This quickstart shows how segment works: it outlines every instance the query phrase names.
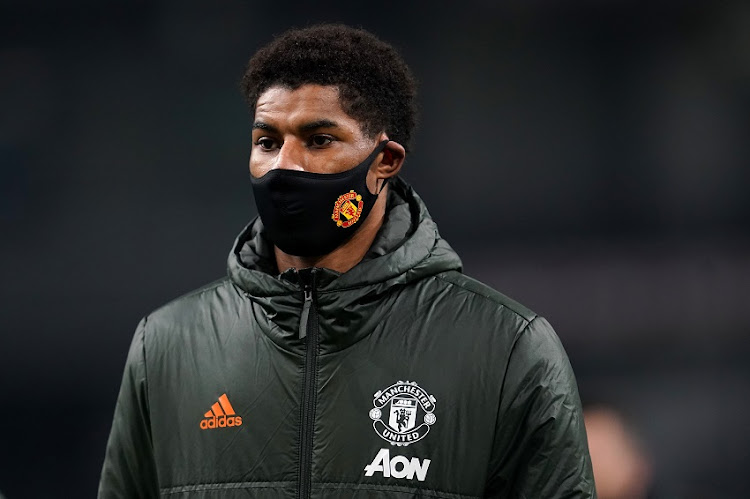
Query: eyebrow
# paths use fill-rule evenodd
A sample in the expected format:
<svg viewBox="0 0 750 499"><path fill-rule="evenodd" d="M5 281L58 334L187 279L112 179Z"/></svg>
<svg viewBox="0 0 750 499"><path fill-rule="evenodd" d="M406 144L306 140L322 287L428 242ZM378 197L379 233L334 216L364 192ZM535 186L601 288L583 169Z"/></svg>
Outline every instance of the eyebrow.
<svg viewBox="0 0 750 499"><path fill-rule="evenodd" d="M272 132L277 132L277 129L271 125L268 124L263 122L257 121L255 121L252 126L252 129L259 129Z"/></svg>
<svg viewBox="0 0 750 499"><path fill-rule="evenodd" d="M298 128L302 131L307 131L320 128L338 128L339 125L335 122L327 119L319 119L302 125Z"/></svg>
<svg viewBox="0 0 750 499"><path fill-rule="evenodd" d="M326 119L317 120L302 124L297 128L301 131L308 131L320 128L338 128L339 126L336 122ZM252 129L258 129L275 133L277 133L278 129L270 124L260 121L255 121L252 126Z"/></svg>

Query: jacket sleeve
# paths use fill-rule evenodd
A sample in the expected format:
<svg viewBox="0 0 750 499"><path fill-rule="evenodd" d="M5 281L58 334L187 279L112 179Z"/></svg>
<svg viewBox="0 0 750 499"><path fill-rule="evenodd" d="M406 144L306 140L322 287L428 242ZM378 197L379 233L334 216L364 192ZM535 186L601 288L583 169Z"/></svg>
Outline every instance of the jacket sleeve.
<svg viewBox="0 0 750 499"><path fill-rule="evenodd" d="M545 319L537 317L519 334L511 352L502 390L486 497L530 499L565 498L595 498L596 494L581 405L575 378L567 356L555 332Z"/></svg>
<svg viewBox="0 0 750 499"><path fill-rule="evenodd" d="M145 498L158 497L158 483L152 443L148 402L144 341L146 318L138 326L129 351L107 446L98 492L98 498Z"/></svg>

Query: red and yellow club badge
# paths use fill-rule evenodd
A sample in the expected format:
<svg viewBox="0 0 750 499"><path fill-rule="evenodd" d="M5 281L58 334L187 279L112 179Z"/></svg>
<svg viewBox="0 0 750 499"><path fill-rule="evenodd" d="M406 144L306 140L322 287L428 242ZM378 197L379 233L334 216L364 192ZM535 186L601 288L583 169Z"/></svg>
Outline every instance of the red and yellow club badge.
<svg viewBox="0 0 750 499"><path fill-rule="evenodd" d="M363 208L362 196L358 194L352 189L349 192L338 197L334 205L334 209L331 218L339 227L346 228L355 224L360 218Z"/></svg>

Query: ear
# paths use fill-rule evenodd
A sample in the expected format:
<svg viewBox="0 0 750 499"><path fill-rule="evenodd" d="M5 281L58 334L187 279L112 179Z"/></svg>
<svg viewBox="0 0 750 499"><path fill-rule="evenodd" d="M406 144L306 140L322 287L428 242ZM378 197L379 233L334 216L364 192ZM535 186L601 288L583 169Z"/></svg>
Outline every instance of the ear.
<svg viewBox="0 0 750 499"><path fill-rule="evenodd" d="M390 178L398 174L405 159L406 153L405 148L400 144L394 141L389 141L381 153L379 162L375 166L374 168L377 180Z"/></svg>

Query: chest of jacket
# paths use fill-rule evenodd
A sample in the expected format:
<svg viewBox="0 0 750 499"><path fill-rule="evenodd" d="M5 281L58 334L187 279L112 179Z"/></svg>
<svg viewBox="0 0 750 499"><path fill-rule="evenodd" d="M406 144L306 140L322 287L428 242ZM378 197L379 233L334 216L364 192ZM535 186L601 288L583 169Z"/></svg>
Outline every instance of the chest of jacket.
<svg viewBox="0 0 750 499"><path fill-rule="evenodd" d="M256 301L240 298L222 305L222 312L174 325L146 345L152 436L162 492L195 492L225 496L231 489L255 497L296 497L298 488L307 489L312 497L409 497L481 497L492 454L502 379L517 320L450 294L438 285L426 283L382 300L371 314L352 312L346 322L356 327L342 344L337 337L341 323L313 305L307 337L300 339L292 319L275 322ZM301 301L296 321L301 321Z"/></svg>

